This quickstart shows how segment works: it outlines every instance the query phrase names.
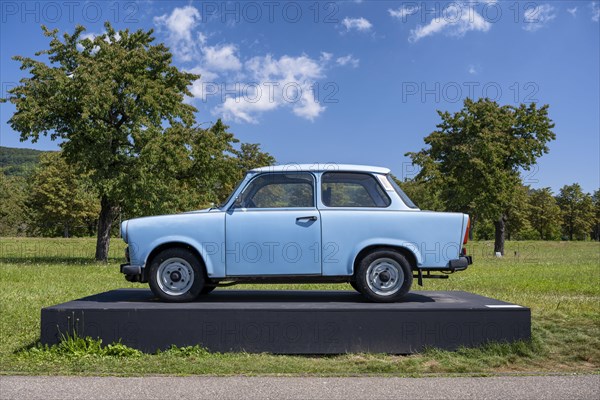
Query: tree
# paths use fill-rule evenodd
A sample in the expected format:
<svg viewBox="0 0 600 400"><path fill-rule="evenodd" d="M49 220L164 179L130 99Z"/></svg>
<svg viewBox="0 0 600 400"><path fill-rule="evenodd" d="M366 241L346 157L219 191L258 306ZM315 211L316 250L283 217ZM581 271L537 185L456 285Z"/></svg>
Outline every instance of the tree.
<svg viewBox="0 0 600 400"><path fill-rule="evenodd" d="M487 98L476 101L466 99L462 109L454 114L438 111L441 121L434 132L427 136L424 140L429 147L417 152L406 153L414 163L422 168L416 178L430 181L441 188L441 197L448 210L470 213L474 220L489 219L495 221L495 240L494 251L504 254L505 223L508 217L507 212L514 198L516 189L521 183L519 169L527 170L535 163L537 158L548 152L547 143L556 137L552 130L554 124L548 116L548 105L538 108L535 103L516 107L507 105L501 106Z"/></svg>
<svg viewBox="0 0 600 400"><path fill-rule="evenodd" d="M517 239L521 238L521 234L530 230L530 222L528 218L529 198L529 188L526 186L518 185L514 190L511 202L509 203L505 213L506 215L506 240Z"/></svg>
<svg viewBox="0 0 600 400"><path fill-rule="evenodd" d="M0 170L0 236L13 236L22 235L26 232L28 224L26 201L27 195L27 181L22 177L10 176L6 176L2 170Z"/></svg>
<svg viewBox="0 0 600 400"><path fill-rule="evenodd" d="M547 187L540 189L534 189L530 191L528 214L528 218L532 227L537 233L539 239L548 240L557 239L559 235L561 224L561 211L555 200L551 188Z"/></svg>
<svg viewBox="0 0 600 400"><path fill-rule="evenodd" d="M445 206L440 197L440 191L438 187L430 182L420 179L407 179L401 181L393 175L393 178L396 182L413 202L422 210L441 211L445 211Z"/></svg>
<svg viewBox="0 0 600 400"><path fill-rule="evenodd" d="M592 199L594 210L594 221L591 234L591 237L593 240L600 241L600 190L596 190L593 195Z"/></svg>
<svg viewBox="0 0 600 400"><path fill-rule="evenodd" d="M131 192L136 201L131 201L124 205L121 210L126 217L171 213L202 208L221 202L228 196L247 169L272 164L275 160L270 154L261 151L259 145L242 143L239 150L236 145L240 142L228 131L229 127L220 120L207 129L196 127L187 127L177 124L165 130L164 134L156 137L146 146L140 155L142 170L135 171L139 176L133 176L133 183L130 187Z"/></svg>
<svg viewBox="0 0 600 400"><path fill-rule="evenodd" d="M570 240L576 239L585 240L593 225L594 213L592 198L590 195L583 192L579 184L575 183L571 185L566 185L561 188L556 200L562 212L563 220L562 226L563 234Z"/></svg>
<svg viewBox="0 0 600 400"><path fill-rule="evenodd" d="M251 143L242 143L240 150L236 151L237 161L236 169L239 171L238 176L240 180L243 176L243 174L249 170L260 167L270 166L275 163L275 158L268 153L261 151L259 144Z"/></svg>
<svg viewBox="0 0 600 400"><path fill-rule="evenodd" d="M69 237L73 235L86 235L90 233L90 228L95 225L100 206L97 195L91 188L91 183L88 177L79 175L75 168L66 163L60 152L48 153L41 156L40 162L31 179L32 183L27 203L31 213L35 229L44 236L58 236Z"/></svg>
<svg viewBox="0 0 600 400"><path fill-rule="evenodd" d="M121 206L133 200L131 187L139 183L142 187L145 173L153 168L143 164L146 158L141 156L148 145L158 142L166 126L180 125L187 127L193 125L195 108L184 102L184 96L192 96L187 87L200 76L179 71L172 63L172 55L164 44L153 44L153 30L131 32L127 30L117 32L106 22L106 32L91 39L81 37L86 28L78 25L72 35L66 33L60 38L57 30L52 30L42 27L45 35L51 39L49 49L38 52L35 56L46 56L49 63L22 56L14 57L31 76L21 80L19 85L9 90L8 100L15 105L16 111L9 121L12 128L21 133L21 140L37 141L40 135L48 135L54 140L60 140L64 156L69 164L78 166L84 174L89 174L100 199L96 253L96 260L107 260L112 224Z"/></svg>

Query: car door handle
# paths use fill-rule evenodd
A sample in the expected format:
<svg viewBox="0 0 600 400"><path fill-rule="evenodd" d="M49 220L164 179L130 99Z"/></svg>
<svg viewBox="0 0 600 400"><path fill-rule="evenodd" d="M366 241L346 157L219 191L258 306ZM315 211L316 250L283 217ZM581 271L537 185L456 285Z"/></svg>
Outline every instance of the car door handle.
<svg viewBox="0 0 600 400"><path fill-rule="evenodd" d="M296 220L297 222L302 220L315 221L317 220L317 217L315 216L305 216L303 217L297 217Z"/></svg>

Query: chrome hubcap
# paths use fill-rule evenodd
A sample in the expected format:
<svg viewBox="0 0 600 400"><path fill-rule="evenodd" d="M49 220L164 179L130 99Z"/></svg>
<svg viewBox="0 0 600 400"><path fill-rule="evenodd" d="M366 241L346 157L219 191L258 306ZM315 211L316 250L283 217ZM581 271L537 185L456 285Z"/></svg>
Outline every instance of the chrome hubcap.
<svg viewBox="0 0 600 400"><path fill-rule="evenodd" d="M194 279L194 273L192 267L186 260L179 258L170 258L161 263L157 271L157 281L158 285L163 292L169 295L176 296L186 293L192 286Z"/></svg>
<svg viewBox="0 0 600 400"><path fill-rule="evenodd" d="M385 296L392 295L400 290L404 281L404 273L399 263L391 258L379 258L370 264L367 270L367 283L371 291L372 291L378 295Z"/></svg>

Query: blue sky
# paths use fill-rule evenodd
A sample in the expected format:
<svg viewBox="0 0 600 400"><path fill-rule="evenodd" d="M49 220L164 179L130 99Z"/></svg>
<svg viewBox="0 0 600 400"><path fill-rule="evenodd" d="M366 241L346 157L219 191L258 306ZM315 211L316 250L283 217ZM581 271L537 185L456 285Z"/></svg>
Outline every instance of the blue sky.
<svg viewBox="0 0 600 400"><path fill-rule="evenodd" d="M2 94L23 76L12 55L29 55L48 46L39 25L71 32L76 24L83 24L90 35L101 33L106 19L119 29L156 29L156 38L170 46L177 66L203 75L191 88L195 97L188 100L198 108L197 121L209 124L221 116L238 138L246 142L258 142L281 162L328 162L370 164L390 167L398 176L409 177L415 173L403 153L423 148L423 138L434 129L439 120L436 110L458 110L466 97L490 97L505 105L533 101L550 105L550 117L555 121L557 138L532 171L523 173L525 182L535 187L552 187L556 192L562 185L579 182L588 193L600 187L600 53L599 2L571 1L498 2L491 0L448 2L364 1L329 2L285 1L226 2L222 1L93 1L69 2L5 1L1 2L0 59ZM14 110L11 104L0 105L0 142L4 146L57 150L59 144L43 137L37 144L22 143L6 122Z"/></svg>

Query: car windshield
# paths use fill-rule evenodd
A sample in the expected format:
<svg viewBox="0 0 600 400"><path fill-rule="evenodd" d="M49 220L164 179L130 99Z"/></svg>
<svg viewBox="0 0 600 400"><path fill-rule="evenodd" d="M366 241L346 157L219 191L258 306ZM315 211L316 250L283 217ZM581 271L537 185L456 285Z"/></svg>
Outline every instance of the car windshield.
<svg viewBox="0 0 600 400"><path fill-rule="evenodd" d="M400 187L395 180L391 175L387 175L387 178L390 183L407 207L414 209L418 209L418 207L406 194Z"/></svg>
<svg viewBox="0 0 600 400"><path fill-rule="evenodd" d="M225 201L220 204L217 208L221 209L227 204L228 204L232 197L238 190L245 178L245 175L241 180L240 179Z"/></svg>

